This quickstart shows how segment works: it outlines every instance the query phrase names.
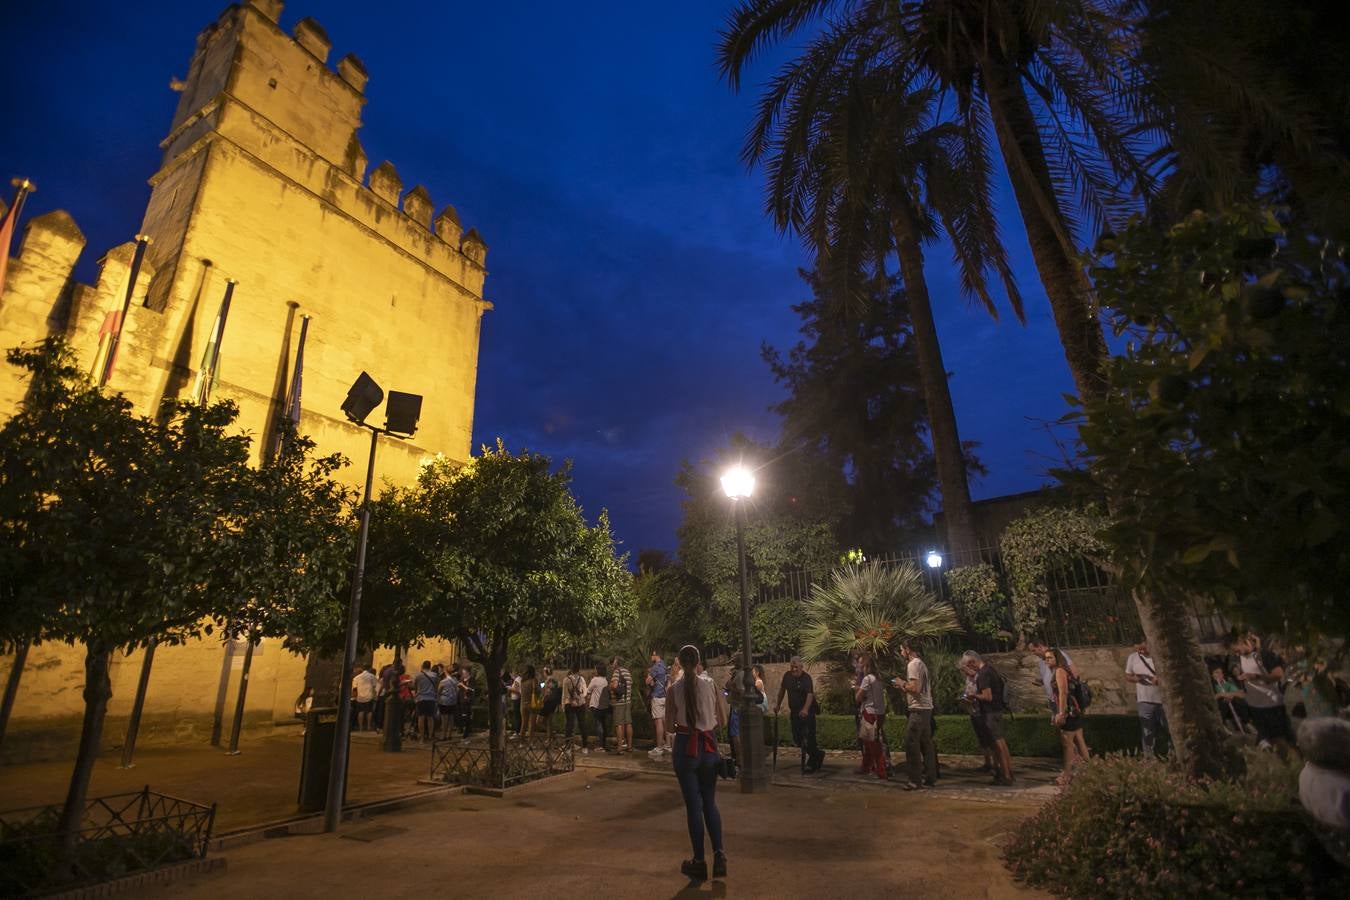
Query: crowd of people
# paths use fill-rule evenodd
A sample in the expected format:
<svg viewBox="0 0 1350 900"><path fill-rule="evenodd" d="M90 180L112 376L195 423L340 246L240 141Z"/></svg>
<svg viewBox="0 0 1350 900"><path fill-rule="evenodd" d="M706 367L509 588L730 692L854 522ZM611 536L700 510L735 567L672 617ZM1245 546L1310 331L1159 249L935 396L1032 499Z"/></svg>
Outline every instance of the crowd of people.
<svg viewBox="0 0 1350 900"><path fill-rule="evenodd" d="M373 666L356 665L351 686L353 730L383 732L390 704L399 704L399 720L411 739L425 742L449 738L456 733L466 740L472 731L472 709L477 689L472 669L468 665L458 664L447 665L424 660L415 676L409 675L401 661L386 663L377 674ZM312 704L312 689L307 689L308 695Z"/></svg>

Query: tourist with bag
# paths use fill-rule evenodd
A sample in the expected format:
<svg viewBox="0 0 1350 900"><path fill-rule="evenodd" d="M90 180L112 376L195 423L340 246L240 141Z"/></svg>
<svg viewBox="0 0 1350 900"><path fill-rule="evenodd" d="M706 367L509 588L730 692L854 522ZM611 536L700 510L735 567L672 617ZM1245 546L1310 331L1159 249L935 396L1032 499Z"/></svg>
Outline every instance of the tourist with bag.
<svg viewBox="0 0 1350 900"><path fill-rule="evenodd" d="M1058 781L1065 784L1075 767L1089 758L1090 752L1082 731L1082 683L1071 674L1068 663L1061 651L1047 648L1043 657L1046 664L1050 667L1056 713L1052 722L1060 731L1064 757L1064 769Z"/></svg>
<svg viewBox="0 0 1350 900"><path fill-rule="evenodd" d="M599 749L609 753L606 734L611 711L610 682L607 677L607 668L604 663L596 663L594 670L594 676L589 683L587 696ZM583 746L583 753L588 753L587 749Z"/></svg>
<svg viewBox="0 0 1350 900"><path fill-rule="evenodd" d="M1138 716L1141 727L1141 747L1146 756L1156 756L1156 740L1159 729L1168 727L1162 700L1162 694L1155 665L1149 653L1147 639L1138 640L1134 652L1128 657L1125 668L1126 681L1135 684Z"/></svg>
<svg viewBox="0 0 1350 900"><path fill-rule="evenodd" d="M579 734L583 750L587 750L589 741L585 725L585 710L587 702L587 686L585 680L579 671L579 666L574 663L569 669L564 685L565 739L571 741L574 730Z"/></svg>
<svg viewBox="0 0 1350 900"><path fill-rule="evenodd" d="M693 852L692 858L681 863L681 872L693 881L704 881L709 877L705 853L705 832L711 842L714 855L712 877L721 878L727 875L727 861L723 844L722 822L715 798L719 761L715 732L724 722L715 684L707 674L701 671L701 656L695 646L687 645L678 651L683 673L670 687L666 711L666 729L674 734L673 763L686 809L687 825Z"/></svg>
<svg viewBox="0 0 1350 900"><path fill-rule="evenodd" d="M914 644L905 639L900 645L900 652L907 665L905 679L896 678L892 684L905 692L907 699L907 717L905 743L909 779L904 789L911 790L935 786L938 775L936 751L933 739L933 705L930 674L925 662L920 657Z"/></svg>
<svg viewBox="0 0 1350 900"><path fill-rule="evenodd" d="M863 664L863 676L855 688L855 700L859 706L860 719L858 737L863 749L862 762L857 774L875 773L880 780L888 779L887 764L880 738L880 724L886 708L886 702L884 684L879 675L873 657L867 656Z"/></svg>

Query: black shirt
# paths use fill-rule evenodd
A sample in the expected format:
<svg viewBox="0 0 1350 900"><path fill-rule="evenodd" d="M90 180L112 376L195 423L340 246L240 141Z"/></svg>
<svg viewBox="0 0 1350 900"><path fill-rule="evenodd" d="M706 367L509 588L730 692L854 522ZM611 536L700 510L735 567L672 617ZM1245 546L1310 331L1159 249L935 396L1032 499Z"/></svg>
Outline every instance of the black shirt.
<svg viewBox="0 0 1350 900"><path fill-rule="evenodd" d="M799 713L805 703L807 695L814 693L813 681L811 676L804 671L799 675L794 675L789 671L782 677L782 689L786 690L790 712L794 714ZM817 712L818 704L813 700L811 712Z"/></svg>
<svg viewBox="0 0 1350 900"><path fill-rule="evenodd" d="M1002 686L1000 677L994 668L986 662L977 673L975 679L976 694L982 694L984 690L989 689L992 700L988 701L981 699L977 701L977 711L982 712L995 712L1002 711Z"/></svg>

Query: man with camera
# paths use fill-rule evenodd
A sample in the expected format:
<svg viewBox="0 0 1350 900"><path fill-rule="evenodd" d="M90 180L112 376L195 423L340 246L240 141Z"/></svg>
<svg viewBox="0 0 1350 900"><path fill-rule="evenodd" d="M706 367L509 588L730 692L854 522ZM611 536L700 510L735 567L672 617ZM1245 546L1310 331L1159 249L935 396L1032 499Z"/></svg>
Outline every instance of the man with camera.
<svg viewBox="0 0 1350 900"><path fill-rule="evenodd" d="M1147 639L1141 639L1127 660L1125 668L1125 680L1136 685L1137 710L1141 726L1141 741L1143 752L1149 756L1154 756L1158 729L1167 725L1155 665L1149 653Z"/></svg>
<svg viewBox="0 0 1350 900"><path fill-rule="evenodd" d="M935 786L937 777L937 758L932 734L933 708L930 674L926 665L917 652L917 648L908 639L900 643L901 656L907 663L906 677L893 679L893 686L904 691L907 699L907 722L905 736L905 745L909 775L904 790L913 790Z"/></svg>
<svg viewBox="0 0 1350 900"><path fill-rule="evenodd" d="M812 676L804 671L801 656L792 656L790 663L790 671L783 676L774 711L778 716L785 693L788 701L793 742L802 750L802 771L806 774L814 773L822 767L824 755L817 746L816 729L816 719L819 707L815 697Z"/></svg>

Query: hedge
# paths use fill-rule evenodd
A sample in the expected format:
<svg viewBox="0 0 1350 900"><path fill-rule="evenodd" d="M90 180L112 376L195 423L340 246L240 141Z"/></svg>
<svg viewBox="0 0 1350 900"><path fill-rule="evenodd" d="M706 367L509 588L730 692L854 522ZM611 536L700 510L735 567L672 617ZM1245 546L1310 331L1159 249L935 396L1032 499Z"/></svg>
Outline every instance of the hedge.
<svg viewBox="0 0 1350 900"><path fill-rule="evenodd" d="M1004 716L1004 733L1012 756L1057 757L1062 755L1059 734L1047 715ZM1137 751L1140 747L1140 728L1136 715L1103 715L1084 716L1087 743L1094 754ZM981 755L968 715L938 715L934 740L937 752L947 755ZM856 748L856 725L852 716L817 715L817 742L822 749L847 750ZM765 743L773 743L775 722L779 745L792 746L791 725L787 716L765 716ZM887 716L885 729L888 743L893 752L902 749L907 718L899 714ZM635 739L654 740L653 722L645 709L637 709L633 718ZM479 731L487 729L487 710L477 706L474 710L474 728ZM561 734L565 727L561 709L555 716L555 734ZM1159 737L1158 752L1167 751L1167 736L1165 730ZM588 712L585 727L593 728Z"/></svg>

